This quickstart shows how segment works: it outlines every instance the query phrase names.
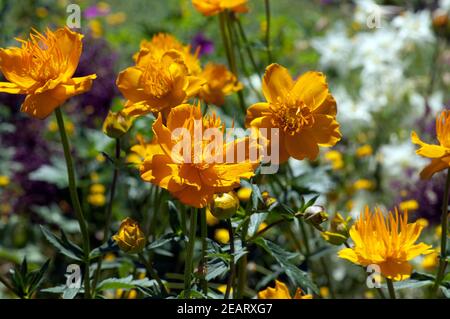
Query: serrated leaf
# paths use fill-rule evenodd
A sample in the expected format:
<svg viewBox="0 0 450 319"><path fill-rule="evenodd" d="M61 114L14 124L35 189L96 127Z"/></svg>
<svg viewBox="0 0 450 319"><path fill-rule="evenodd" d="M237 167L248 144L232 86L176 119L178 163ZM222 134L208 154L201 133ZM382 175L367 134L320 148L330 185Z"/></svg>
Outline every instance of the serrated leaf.
<svg viewBox="0 0 450 319"><path fill-rule="evenodd" d="M62 296L63 299L74 299L79 292L80 292L80 288L66 288L63 293Z"/></svg>

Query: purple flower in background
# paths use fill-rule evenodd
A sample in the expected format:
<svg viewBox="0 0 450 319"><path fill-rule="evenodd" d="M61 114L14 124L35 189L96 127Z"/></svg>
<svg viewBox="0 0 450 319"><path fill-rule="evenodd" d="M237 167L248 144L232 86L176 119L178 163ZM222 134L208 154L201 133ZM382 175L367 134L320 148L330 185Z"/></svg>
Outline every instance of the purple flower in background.
<svg viewBox="0 0 450 319"><path fill-rule="evenodd" d="M87 19L92 19L97 17L104 16L110 13L110 9L109 6L105 5L94 5L89 7L84 10L84 17Z"/></svg>
<svg viewBox="0 0 450 319"><path fill-rule="evenodd" d="M102 38L94 38L90 35L86 35L83 46L84 48L75 76L82 76L94 70L97 75L97 79L93 83L91 90L81 95L75 97L71 99L72 105L72 109L68 112L72 112L75 117L76 115L81 123L91 127L98 127L106 116L111 106L112 100L118 93L115 83L116 76L115 65L118 56L112 49L107 41Z"/></svg>
<svg viewBox="0 0 450 319"><path fill-rule="evenodd" d="M214 42L204 36L204 34L200 32L195 35L191 42L192 47L194 51L199 49L199 56L207 55L212 53L213 52L214 52Z"/></svg>

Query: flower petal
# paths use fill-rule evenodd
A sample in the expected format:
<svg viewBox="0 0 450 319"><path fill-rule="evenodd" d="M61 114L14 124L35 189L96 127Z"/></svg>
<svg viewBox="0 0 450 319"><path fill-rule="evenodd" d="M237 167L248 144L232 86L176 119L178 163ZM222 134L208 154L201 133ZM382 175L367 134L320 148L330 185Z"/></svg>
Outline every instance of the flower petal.
<svg viewBox="0 0 450 319"><path fill-rule="evenodd" d="M292 88L294 84L292 79L287 69L282 66L278 64L270 64L266 69L263 79L262 87L263 93L268 102L276 102L278 97L283 99L289 93Z"/></svg>
<svg viewBox="0 0 450 319"><path fill-rule="evenodd" d="M285 138L284 140L286 148L289 154L294 158L300 160L307 158L311 160L315 160L319 153L319 149L318 144L313 134L309 131L304 130L294 135L285 134Z"/></svg>

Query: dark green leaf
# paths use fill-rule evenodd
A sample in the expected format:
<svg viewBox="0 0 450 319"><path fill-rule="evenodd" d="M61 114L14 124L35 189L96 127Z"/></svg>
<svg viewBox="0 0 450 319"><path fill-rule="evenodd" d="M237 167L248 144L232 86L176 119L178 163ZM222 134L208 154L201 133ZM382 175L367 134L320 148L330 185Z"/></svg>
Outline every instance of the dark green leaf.
<svg viewBox="0 0 450 319"><path fill-rule="evenodd" d="M56 236L49 230L45 227L41 225L41 230L48 241L61 253L70 258L78 261L82 261L82 254L80 257L80 252L82 252L81 248L72 243L68 244L69 242L65 236L64 234L63 236L64 240L60 239Z"/></svg>

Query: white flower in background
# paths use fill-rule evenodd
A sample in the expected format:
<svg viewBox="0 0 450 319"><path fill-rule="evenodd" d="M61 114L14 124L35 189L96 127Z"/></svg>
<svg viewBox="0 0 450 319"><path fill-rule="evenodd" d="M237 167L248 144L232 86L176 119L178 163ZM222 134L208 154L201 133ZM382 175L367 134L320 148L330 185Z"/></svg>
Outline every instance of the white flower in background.
<svg viewBox="0 0 450 319"><path fill-rule="evenodd" d="M396 28L398 38L401 40L414 43L420 45L426 44L434 41L434 37L433 32L431 28L432 26L431 14L428 10L424 10L417 13L407 11L400 15L394 18L392 22L392 26Z"/></svg>
<svg viewBox="0 0 450 319"><path fill-rule="evenodd" d="M442 10L450 11L450 0L440 0L439 3L439 8L444 9Z"/></svg>
<svg viewBox="0 0 450 319"><path fill-rule="evenodd" d="M427 163L427 159L417 156L415 152L416 148L411 142L410 139L402 142L393 142L390 144L384 145L380 148L379 152L380 156L380 160L382 165L383 176L390 178L404 178L404 170L410 168L415 169L418 171L422 169ZM414 178L418 178L418 174L416 174Z"/></svg>
<svg viewBox="0 0 450 319"><path fill-rule="evenodd" d="M414 112L415 118L419 118L425 115L425 97L417 92L415 92L410 95L409 99L411 107ZM442 91L439 91L432 93L428 100L428 104L431 109L431 114L436 114L441 111L444 105L444 95Z"/></svg>
<svg viewBox="0 0 450 319"><path fill-rule="evenodd" d="M250 89L249 92L247 99L247 103L253 104L259 102L259 99L254 90L261 92L262 90L262 84L260 76L258 74L254 74L249 77L241 79L242 84L243 83L244 87L251 88L253 87L253 89Z"/></svg>
<svg viewBox="0 0 450 319"><path fill-rule="evenodd" d="M312 47L320 53L320 60L319 62L322 67L334 69L343 74L348 73L348 66L342 61L348 61L351 55L351 51L353 46L352 41L348 36L345 27L342 23L337 23L324 37L313 39L311 43Z"/></svg>
<svg viewBox="0 0 450 319"><path fill-rule="evenodd" d="M372 16L377 15L381 18L383 14L383 10L382 7L372 0L357 0L356 2L355 0L356 6L354 13L354 21L362 25L366 25L368 18Z"/></svg>
<svg viewBox="0 0 450 319"><path fill-rule="evenodd" d="M345 130L358 130L358 127L362 126L366 126L370 124L372 120L372 118L368 104L354 99L349 95L344 87L339 87L336 89L332 90L333 94L339 107L338 111L337 116L338 121L342 124L341 127L345 136Z"/></svg>

